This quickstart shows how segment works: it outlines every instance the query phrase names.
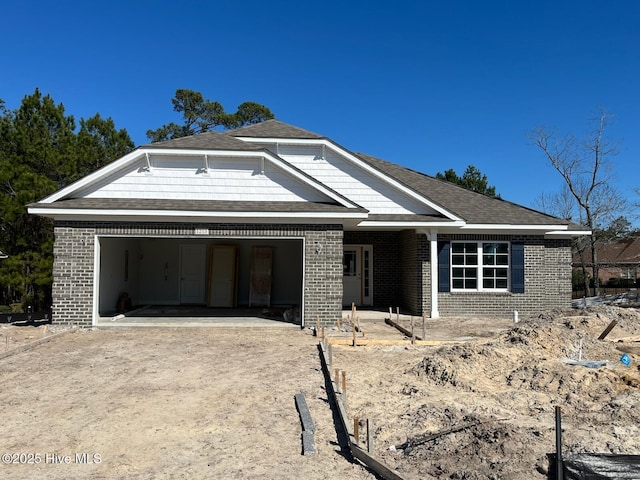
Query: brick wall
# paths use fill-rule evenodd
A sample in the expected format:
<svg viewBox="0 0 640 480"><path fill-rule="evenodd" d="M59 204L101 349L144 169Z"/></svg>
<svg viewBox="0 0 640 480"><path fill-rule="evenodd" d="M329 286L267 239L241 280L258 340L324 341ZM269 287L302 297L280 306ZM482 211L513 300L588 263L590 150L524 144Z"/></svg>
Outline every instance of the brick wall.
<svg viewBox="0 0 640 480"><path fill-rule="evenodd" d="M373 289L374 307L385 309L398 306L415 315L430 311L430 290L429 243L425 235L409 230L401 232L343 232L341 225L300 225L156 224L77 222L56 222L55 227L53 305L53 319L54 323L91 326L93 303L94 239L96 235L187 237L203 238L194 234L195 229L209 229L211 236L224 236L237 238L274 236L305 239L305 276L304 307L305 323L313 325L319 316L323 324L333 324L340 314L342 301L342 260L343 244L373 245ZM525 243L525 293L438 293L440 316L488 315L511 316L516 309L524 316L546 309L571 305L571 253L569 240L548 240L541 236L451 235L447 236L440 234L438 240L485 240L520 241Z"/></svg>
<svg viewBox="0 0 640 480"><path fill-rule="evenodd" d="M305 238L305 269L304 314L306 324L314 324L318 316L324 324L333 324L340 314L342 298L342 253L343 233L341 225L287 225L175 224L113 223L91 222L56 222L54 226L55 235L54 256L53 310L52 317L54 323L88 327L92 324L94 276L94 240L96 235L102 235L184 237L204 238L195 234L195 229L209 229L210 236L239 238L248 237L272 237Z"/></svg>
<svg viewBox="0 0 640 480"><path fill-rule="evenodd" d="M406 230L401 232L400 237L402 278L401 283L402 289L400 306L407 311L415 315L421 315L423 306L429 304L430 298L430 281L431 275L429 263L429 243L425 235L421 234L417 234L414 230Z"/></svg>
<svg viewBox="0 0 640 480"><path fill-rule="evenodd" d="M454 292L438 294L439 311L441 316L466 316L470 315L511 317L515 309L522 316L531 315L550 308L565 308L571 305L571 249L569 240L554 240L546 239L542 236L519 236L487 235L477 236L455 235L439 235L438 240L465 240L510 241L525 242L525 294L514 294L509 292L499 293ZM425 309L430 307L430 298L425 296Z"/></svg>
<svg viewBox="0 0 640 480"><path fill-rule="evenodd" d="M52 315L52 323L85 326L91 326L93 303L94 239L95 229L90 227L65 225L55 225L55 236L53 274L54 279L52 292L53 296Z"/></svg>

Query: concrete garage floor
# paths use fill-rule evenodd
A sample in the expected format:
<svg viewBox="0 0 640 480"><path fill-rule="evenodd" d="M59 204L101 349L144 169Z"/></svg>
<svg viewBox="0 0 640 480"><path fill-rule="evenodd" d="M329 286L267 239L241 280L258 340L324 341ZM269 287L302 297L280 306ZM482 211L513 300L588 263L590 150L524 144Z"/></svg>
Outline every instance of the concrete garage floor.
<svg viewBox="0 0 640 480"><path fill-rule="evenodd" d="M175 306L155 305L142 307L120 315L99 317L97 326L101 328L128 327L257 327L280 328L300 328L299 323L288 322L284 319L283 312L287 309L281 308L215 308L200 306L177 305Z"/></svg>

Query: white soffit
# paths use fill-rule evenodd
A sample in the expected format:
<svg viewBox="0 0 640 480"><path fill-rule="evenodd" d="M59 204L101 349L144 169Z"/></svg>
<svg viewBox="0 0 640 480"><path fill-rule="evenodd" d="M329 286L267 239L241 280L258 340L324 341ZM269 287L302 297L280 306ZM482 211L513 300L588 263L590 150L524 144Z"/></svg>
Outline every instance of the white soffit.
<svg viewBox="0 0 640 480"><path fill-rule="evenodd" d="M327 139L292 139L273 137L274 138L254 137L246 137L238 136L237 138L250 143L266 143L296 145L310 145L323 146L328 148L347 159L372 175L399 190L408 196L429 207L440 213L450 219L456 221L463 221L461 218L439 205L434 203L413 190L405 186L396 180L365 162L347 150Z"/></svg>

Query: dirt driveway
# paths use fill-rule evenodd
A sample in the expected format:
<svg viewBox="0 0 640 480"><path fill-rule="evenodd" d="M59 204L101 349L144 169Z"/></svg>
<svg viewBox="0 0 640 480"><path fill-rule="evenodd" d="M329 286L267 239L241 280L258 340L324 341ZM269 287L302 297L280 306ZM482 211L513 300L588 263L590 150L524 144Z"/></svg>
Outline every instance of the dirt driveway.
<svg viewBox="0 0 640 480"><path fill-rule="evenodd" d="M337 478L374 479L370 473L344 456L339 445L319 363L316 338L308 330L290 329L147 329L112 331L79 331L60 336L31 350L0 359L2 420L0 427L1 478L102 479L298 478L311 479ZM301 427L293 395L303 392L316 426L316 456L301 455ZM6 338L39 338L48 333L38 329L2 332Z"/></svg>

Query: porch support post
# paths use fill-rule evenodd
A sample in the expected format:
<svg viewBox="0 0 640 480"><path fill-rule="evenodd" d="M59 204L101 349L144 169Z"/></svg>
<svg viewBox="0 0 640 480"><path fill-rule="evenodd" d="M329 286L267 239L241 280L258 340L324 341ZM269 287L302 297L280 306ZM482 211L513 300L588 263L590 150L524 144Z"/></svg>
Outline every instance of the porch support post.
<svg viewBox="0 0 640 480"><path fill-rule="evenodd" d="M437 230L434 227L425 233L430 243L430 279L431 283L430 287L431 299L431 305L430 318L439 318L438 299L438 265L437 242Z"/></svg>

